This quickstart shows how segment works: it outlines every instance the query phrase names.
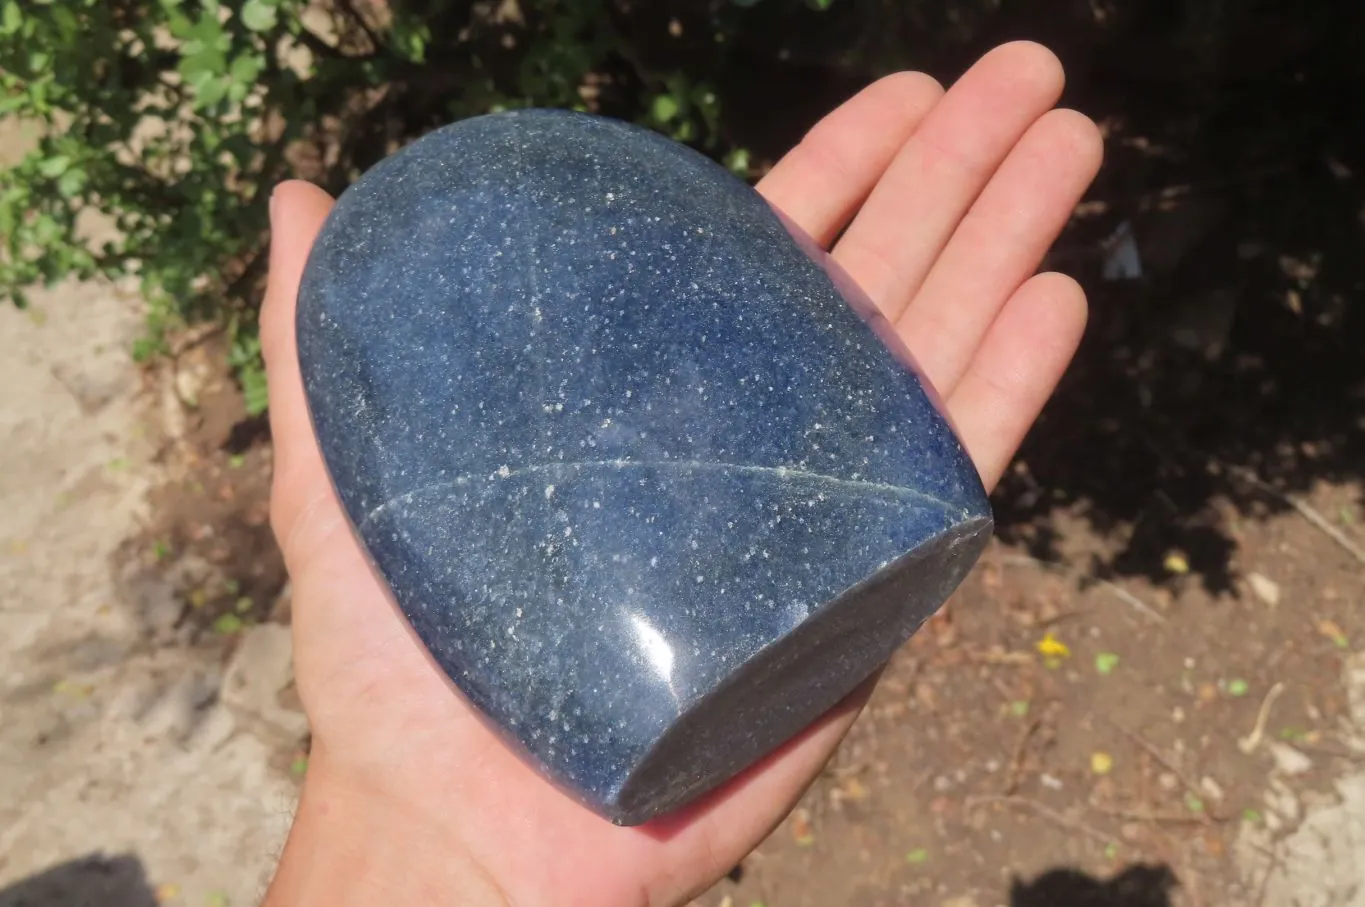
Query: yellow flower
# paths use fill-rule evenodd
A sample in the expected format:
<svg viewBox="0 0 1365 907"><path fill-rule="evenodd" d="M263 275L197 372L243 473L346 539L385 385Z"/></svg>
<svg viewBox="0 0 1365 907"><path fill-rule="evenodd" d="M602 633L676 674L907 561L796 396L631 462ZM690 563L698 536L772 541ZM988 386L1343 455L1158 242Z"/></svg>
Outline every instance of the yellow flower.
<svg viewBox="0 0 1365 907"><path fill-rule="evenodd" d="M1039 653L1048 658L1063 658L1070 656L1070 649L1066 644L1055 638L1054 634L1049 632L1037 644L1037 649Z"/></svg>
<svg viewBox="0 0 1365 907"><path fill-rule="evenodd" d="M1113 766L1113 759L1108 753L1097 751L1091 754L1091 768L1093 773L1099 775L1104 775L1109 773Z"/></svg>

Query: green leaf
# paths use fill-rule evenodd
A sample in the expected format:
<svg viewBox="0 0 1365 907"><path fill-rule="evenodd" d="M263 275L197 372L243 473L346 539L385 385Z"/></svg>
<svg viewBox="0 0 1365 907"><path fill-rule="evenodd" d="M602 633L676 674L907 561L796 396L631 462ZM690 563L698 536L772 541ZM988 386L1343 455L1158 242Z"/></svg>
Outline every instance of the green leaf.
<svg viewBox="0 0 1365 907"><path fill-rule="evenodd" d="M65 171L58 181L58 191L65 198L71 198L78 194L85 186L88 178L86 172L79 168L72 168Z"/></svg>
<svg viewBox="0 0 1365 907"><path fill-rule="evenodd" d="M411 62L420 63L425 62L425 50L430 37L430 30L422 23L410 16L395 18L390 28L390 42L399 55Z"/></svg>
<svg viewBox="0 0 1365 907"><path fill-rule="evenodd" d="M743 178L748 176L751 165L751 157L748 149L740 147L731 150L725 157L725 165L730 171Z"/></svg>
<svg viewBox="0 0 1365 907"><path fill-rule="evenodd" d="M0 32L9 35L16 34L23 25L23 15L17 0L6 0L3 9L0 13Z"/></svg>
<svg viewBox="0 0 1365 907"><path fill-rule="evenodd" d="M1108 652L1101 652L1096 655L1095 660L1095 666L1098 673L1106 676L1110 674L1119 663L1120 658L1116 653Z"/></svg>
<svg viewBox="0 0 1365 907"><path fill-rule="evenodd" d="M1230 681L1227 688L1229 694L1235 697L1239 697L1244 696L1248 692L1249 686L1247 681L1241 678L1237 678Z"/></svg>
<svg viewBox="0 0 1365 907"><path fill-rule="evenodd" d="M214 622L212 626L214 631L222 635L231 635L240 632L245 626L243 620L236 614L230 613L226 613L219 616Z"/></svg>
<svg viewBox="0 0 1365 907"><path fill-rule="evenodd" d="M178 68L181 74L191 86L195 87L208 79L220 74L224 66L224 59L221 53L214 49L200 46L193 54L188 54L182 58Z"/></svg>
<svg viewBox="0 0 1365 907"><path fill-rule="evenodd" d="M905 858L906 862L912 865L917 865L925 863L930 858L927 850L923 848L917 848L907 853Z"/></svg>
<svg viewBox="0 0 1365 907"><path fill-rule="evenodd" d="M205 81L198 87L195 100L195 107L200 109L213 106L223 99L226 95L231 82L226 78L215 77Z"/></svg>
<svg viewBox="0 0 1365 907"><path fill-rule="evenodd" d="M229 71L230 78L235 82L252 86L264 67L264 61L261 56L254 54L243 54L234 60Z"/></svg>
<svg viewBox="0 0 1365 907"><path fill-rule="evenodd" d="M238 366L238 377L242 387L244 402L248 415L255 416L263 414L268 408L268 383L258 351L253 359Z"/></svg>
<svg viewBox="0 0 1365 907"><path fill-rule="evenodd" d="M43 176L49 178L60 177L70 167L70 157L65 155L54 155L39 162L37 166L39 173Z"/></svg>
<svg viewBox="0 0 1365 907"><path fill-rule="evenodd" d="M69 41L76 37L81 29L79 20L73 12L64 6L54 6L51 10L51 16L61 34L63 39Z"/></svg>
<svg viewBox="0 0 1365 907"><path fill-rule="evenodd" d="M247 0L239 14L243 25L250 30L260 32L269 31L277 25L277 10L274 4L266 2L266 0Z"/></svg>
<svg viewBox="0 0 1365 907"><path fill-rule="evenodd" d="M680 106L676 98L669 94L660 94L653 100L652 111L655 120L661 123L667 123L673 120L680 112Z"/></svg>

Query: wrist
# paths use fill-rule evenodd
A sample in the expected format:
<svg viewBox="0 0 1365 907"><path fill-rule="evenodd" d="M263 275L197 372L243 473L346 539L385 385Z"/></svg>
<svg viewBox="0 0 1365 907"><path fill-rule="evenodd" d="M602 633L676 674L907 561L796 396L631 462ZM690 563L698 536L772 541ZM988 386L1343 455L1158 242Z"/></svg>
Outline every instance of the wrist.
<svg viewBox="0 0 1365 907"><path fill-rule="evenodd" d="M401 904L412 907L507 907L499 886L469 854L458 837L429 815L384 795L383 791L333 772L324 754L315 748L288 838L262 907L364 907Z"/></svg>

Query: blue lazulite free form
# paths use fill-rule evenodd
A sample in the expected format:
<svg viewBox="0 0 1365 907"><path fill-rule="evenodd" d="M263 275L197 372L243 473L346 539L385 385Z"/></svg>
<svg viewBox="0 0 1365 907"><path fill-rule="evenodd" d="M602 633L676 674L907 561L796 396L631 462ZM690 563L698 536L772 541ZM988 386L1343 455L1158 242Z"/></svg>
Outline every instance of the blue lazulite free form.
<svg viewBox="0 0 1365 907"><path fill-rule="evenodd" d="M430 133L378 164L341 195L309 256L297 308L298 349L310 415L331 478L365 551L433 660L515 749L566 792L615 823L638 824L679 807L720 785L806 727L863 681L940 606L976 561L992 530L990 507L977 473L932 397L865 298L748 186L700 154L639 127L584 114L526 111L471 118Z"/></svg>

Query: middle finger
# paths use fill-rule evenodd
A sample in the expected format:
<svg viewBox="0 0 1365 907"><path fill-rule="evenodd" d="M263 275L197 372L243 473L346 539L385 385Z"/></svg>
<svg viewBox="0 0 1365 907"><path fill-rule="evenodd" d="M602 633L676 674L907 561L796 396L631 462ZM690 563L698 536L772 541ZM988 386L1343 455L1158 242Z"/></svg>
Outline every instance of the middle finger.
<svg viewBox="0 0 1365 907"><path fill-rule="evenodd" d="M1049 50L1031 42L1015 42L990 51L957 81L904 145L831 254L893 323L898 320L957 226L996 168L1033 122L1058 102L1064 79L1060 63Z"/></svg>

